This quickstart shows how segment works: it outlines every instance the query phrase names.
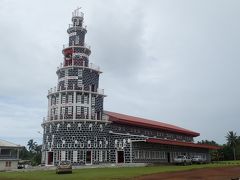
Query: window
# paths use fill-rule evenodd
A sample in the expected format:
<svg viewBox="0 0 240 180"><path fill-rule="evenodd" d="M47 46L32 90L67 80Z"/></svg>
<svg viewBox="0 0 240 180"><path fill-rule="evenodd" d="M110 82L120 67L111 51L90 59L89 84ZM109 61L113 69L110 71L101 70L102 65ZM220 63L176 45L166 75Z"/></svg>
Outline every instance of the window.
<svg viewBox="0 0 240 180"><path fill-rule="evenodd" d="M50 125L49 127L49 131L51 134L52 130L52 125Z"/></svg>
<svg viewBox="0 0 240 180"><path fill-rule="evenodd" d="M92 97L92 106L95 106L95 97Z"/></svg>
<svg viewBox="0 0 240 180"><path fill-rule="evenodd" d="M101 133L103 130L103 126L104 125L100 124L100 129Z"/></svg>
<svg viewBox="0 0 240 180"><path fill-rule="evenodd" d="M58 113L58 107L56 107L55 110L55 115L59 114Z"/></svg>
<svg viewBox="0 0 240 180"><path fill-rule="evenodd" d="M94 148L97 148L97 141L94 141Z"/></svg>
<svg viewBox="0 0 240 180"><path fill-rule="evenodd" d="M82 98L81 94L77 94L77 103L81 102L81 96Z"/></svg>
<svg viewBox="0 0 240 180"><path fill-rule="evenodd" d="M75 42L77 43L75 44L79 44L79 36L76 36Z"/></svg>
<svg viewBox="0 0 240 180"><path fill-rule="evenodd" d="M66 156L66 152L65 151L61 151L61 161L65 161Z"/></svg>
<svg viewBox="0 0 240 180"><path fill-rule="evenodd" d="M73 162L77 162L78 151L73 151Z"/></svg>
<svg viewBox="0 0 240 180"><path fill-rule="evenodd" d="M103 160L103 156L102 158L103 154L101 149L99 152L99 161L102 162Z"/></svg>
<svg viewBox="0 0 240 180"><path fill-rule="evenodd" d="M5 167L11 167L11 161L6 161Z"/></svg>
<svg viewBox="0 0 240 180"><path fill-rule="evenodd" d="M61 114L64 115L65 113L65 107L61 107Z"/></svg>
<svg viewBox="0 0 240 180"><path fill-rule="evenodd" d="M66 100L66 96L64 95L62 95L62 104L65 104Z"/></svg>
<svg viewBox="0 0 240 180"><path fill-rule="evenodd" d="M81 77L82 77L82 69L78 69L78 76Z"/></svg>
<svg viewBox="0 0 240 180"><path fill-rule="evenodd" d="M105 161L109 160L108 159L108 153L109 152L105 151Z"/></svg>
<svg viewBox="0 0 240 180"><path fill-rule="evenodd" d="M61 124L57 124L56 132L57 131L59 131L60 125Z"/></svg>
<svg viewBox="0 0 240 180"><path fill-rule="evenodd" d="M78 146L78 142L79 141L75 140L74 147L77 148Z"/></svg>
<svg viewBox="0 0 240 180"><path fill-rule="evenodd" d="M134 155L135 159L139 159L139 150L135 150L137 151L134 151Z"/></svg>
<svg viewBox="0 0 240 180"><path fill-rule="evenodd" d="M78 130L81 131L82 129L82 124L80 123L78 123Z"/></svg>
<svg viewBox="0 0 240 180"><path fill-rule="evenodd" d="M82 79L78 79L77 83L78 81L78 87L82 87Z"/></svg>
<svg viewBox="0 0 240 180"><path fill-rule="evenodd" d="M80 144L80 148L84 148L84 142L81 142Z"/></svg>
<svg viewBox="0 0 240 180"><path fill-rule="evenodd" d="M86 116L88 113L88 108L86 107L84 107L84 115Z"/></svg>
<svg viewBox="0 0 240 180"><path fill-rule="evenodd" d="M72 106L69 106L68 109L68 114L72 114L72 110L73 110Z"/></svg>
<svg viewBox="0 0 240 180"><path fill-rule="evenodd" d="M91 141L89 139L88 144L88 148L91 148Z"/></svg>
<svg viewBox="0 0 240 180"><path fill-rule="evenodd" d="M98 161L98 151L94 151L94 160L97 161Z"/></svg>
<svg viewBox="0 0 240 180"><path fill-rule="evenodd" d="M89 124L89 131L92 131L92 124Z"/></svg>
<svg viewBox="0 0 240 180"><path fill-rule="evenodd" d="M88 96L85 95L84 98L84 104L88 104Z"/></svg>
<svg viewBox="0 0 240 180"><path fill-rule="evenodd" d="M56 104L60 103L59 102L59 97L57 95L56 100Z"/></svg>
<svg viewBox="0 0 240 180"><path fill-rule="evenodd" d="M71 93L69 96L68 94L68 103L72 103L73 101L73 97Z"/></svg>
<svg viewBox="0 0 240 180"><path fill-rule="evenodd" d="M71 148L72 147L71 143L68 143L68 148Z"/></svg>
<svg viewBox="0 0 240 180"><path fill-rule="evenodd" d="M71 127L71 125L69 123L67 126L67 130L69 131Z"/></svg>
<svg viewBox="0 0 240 180"><path fill-rule="evenodd" d="M99 141L99 148L102 148L102 141Z"/></svg>
<svg viewBox="0 0 240 180"><path fill-rule="evenodd" d="M81 108L82 107L78 106L76 108L76 113L77 115L81 115Z"/></svg>

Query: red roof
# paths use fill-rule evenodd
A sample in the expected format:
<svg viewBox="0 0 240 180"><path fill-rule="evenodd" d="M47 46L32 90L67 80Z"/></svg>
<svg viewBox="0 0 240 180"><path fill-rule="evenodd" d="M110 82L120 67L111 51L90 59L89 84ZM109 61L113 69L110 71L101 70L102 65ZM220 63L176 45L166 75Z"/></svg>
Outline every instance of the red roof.
<svg viewBox="0 0 240 180"><path fill-rule="evenodd" d="M200 148L209 149L216 150L222 148L218 146L209 145L205 144L197 144L190 142L184 142L172 140L158 139L152 138L148 138L150 139L146 139L146 142L152 143L156 143L170 145L182 146L189 147Z"/></svg>
<svg viewBox="0 0 240 180"><path fill-rule="evenodd" d="M133 125L142 127L146 127L150 128L163 130L172 132L179 133L195 137L200 135L199 133L192 131L176 126L165 123L160 122L146 119L122 114L117 113L113 112L105 111L105 115L106 113L109 117L109 120L113 122L124 124Z"/></svg>

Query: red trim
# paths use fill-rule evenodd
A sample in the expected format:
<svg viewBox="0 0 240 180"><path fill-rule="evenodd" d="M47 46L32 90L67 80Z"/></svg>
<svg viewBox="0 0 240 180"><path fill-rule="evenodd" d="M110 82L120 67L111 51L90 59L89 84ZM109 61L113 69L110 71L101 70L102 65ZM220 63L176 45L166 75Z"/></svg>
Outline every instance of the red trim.
<svg viewBox="0 0 240 180"><path fill-rule="evenodd" d="M155 129L159 129L172 132L179 133L195 137L200 135L200 133L192 131L176 126L165 123L160 122L146 119L132 116L122 114L106 111L105 110L105 114L106 114L109 116L109 120L113 122L125 124L151 128Z"/></svg>
<svg viewBox="0 0 240 180"><path fill-rule="evenodd" d="M189 147L199 148L210 149L214 150L221 149L221 147L217 146L210 145L204 144L197 144L189 142L185 142L170 140L159 139L149 138L150 139L146 139L146 142L152 143L156 143L170 145L182 146Z"/></svg>

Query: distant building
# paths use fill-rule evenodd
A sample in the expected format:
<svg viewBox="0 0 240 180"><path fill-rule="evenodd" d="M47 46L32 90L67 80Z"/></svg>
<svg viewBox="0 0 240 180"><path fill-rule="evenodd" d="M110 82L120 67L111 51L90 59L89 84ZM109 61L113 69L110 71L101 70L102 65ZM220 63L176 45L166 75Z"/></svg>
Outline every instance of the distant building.
<svg viewBox="0 0 240 180"><path fill-rule="evenodd" d="M0 171L5 170L17 169L18 162L19 160L19 151L21 147L22 146L18 145L0 139Z"/></svg>
<svg viewBox="0 0 240 180"><path fill-rule="evenodd" d="M46 165L57 165L61 161L70 161L74 165L89 164L112 163L171 163L174 157L181 154L192 155L199 155L210 161L209 149L215 149L218 147L197 144L193 143L193 138L200 135L199 133L175 126L164 123L112 112L103 111L103 100L105 96L104 91L99 88L99 75L102 73L98 67L89 62L89 57L91 53L90 47L85 44L85 35L87 31L83 24L84 15L77 10L73 12L72 22L67 31L69 35L69 44L63 48L64 61L57 69L58 83L56 87L50 89L48 93L48 117L42 122L43 132L42 163Z"/></svg>

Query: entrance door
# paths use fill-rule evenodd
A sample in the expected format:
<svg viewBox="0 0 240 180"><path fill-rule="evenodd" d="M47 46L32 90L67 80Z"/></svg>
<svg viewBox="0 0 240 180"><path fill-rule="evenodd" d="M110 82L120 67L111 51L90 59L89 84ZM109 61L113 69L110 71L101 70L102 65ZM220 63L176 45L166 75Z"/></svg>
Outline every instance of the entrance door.
<svg viewBox="0 0 240 180"><path fill-rule="evenodd" d="M86 164L92 164L92 152L91 151L87 151L86 154Z"/></svg>
<svg viewBox="0 0 240 180"><path fill-rule="evenodd" d="M53 165L53 152L48 152L48 165Z"/></svg>
<svg viewBox="0 0 240 180"><path fill-rule="evenodd" d="M167 155L168 163L171 163L171 159L170 152L168 152Z"/></svg>
<svg viewBox="0 0 240 180"><path fill-rule="evenodd" d="M117 151L117 163L124 163L124 151Z"/></svg>

